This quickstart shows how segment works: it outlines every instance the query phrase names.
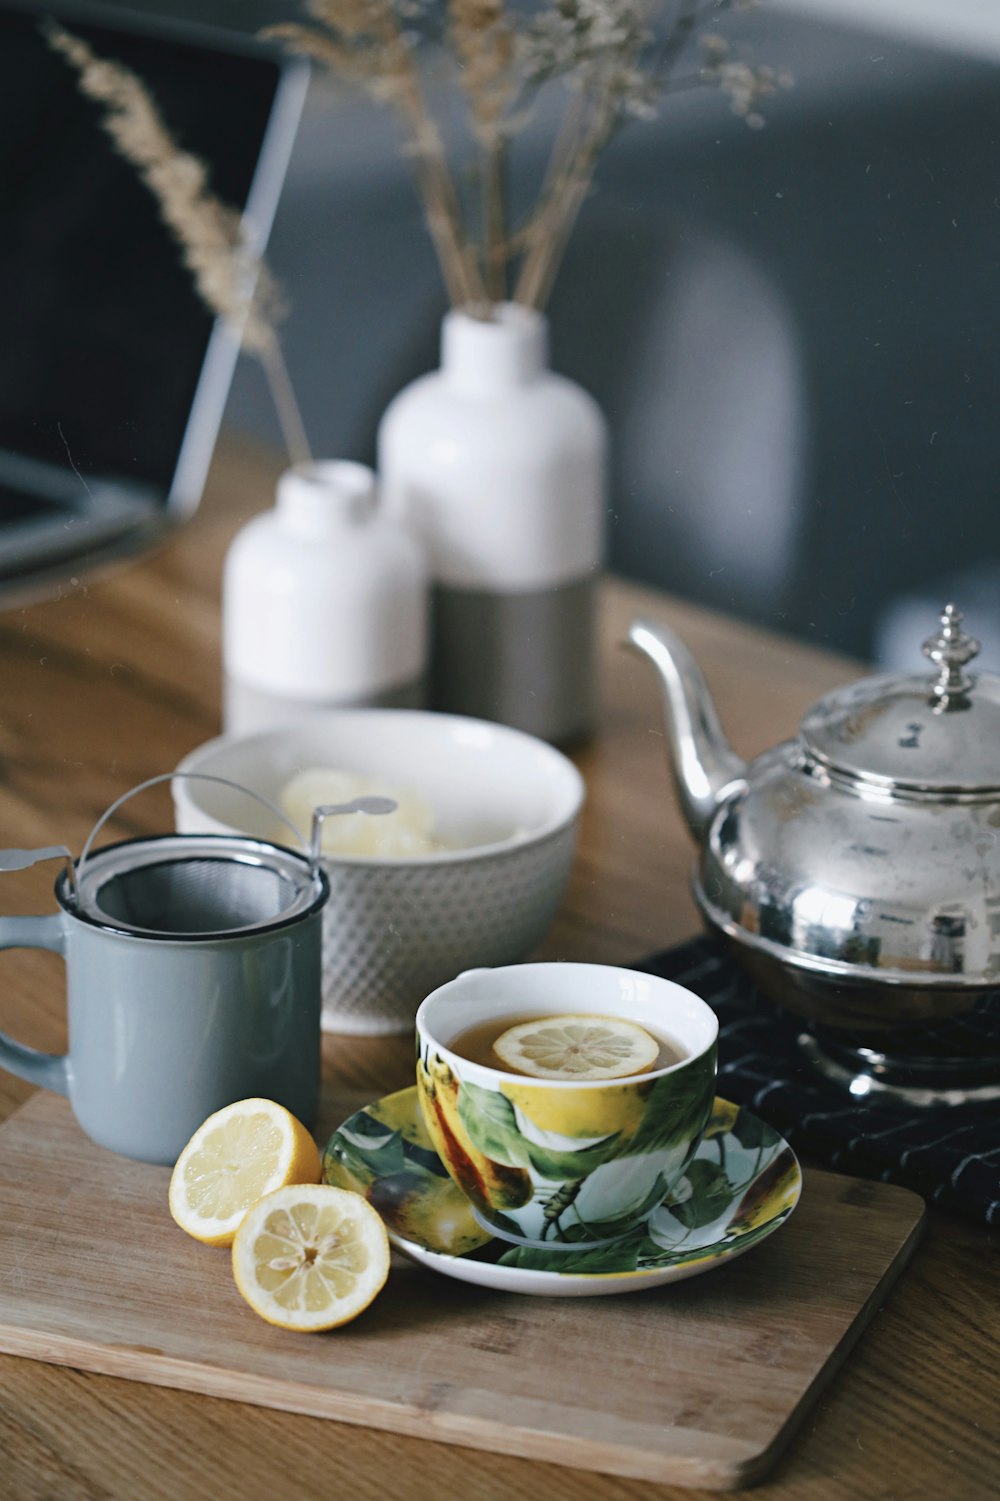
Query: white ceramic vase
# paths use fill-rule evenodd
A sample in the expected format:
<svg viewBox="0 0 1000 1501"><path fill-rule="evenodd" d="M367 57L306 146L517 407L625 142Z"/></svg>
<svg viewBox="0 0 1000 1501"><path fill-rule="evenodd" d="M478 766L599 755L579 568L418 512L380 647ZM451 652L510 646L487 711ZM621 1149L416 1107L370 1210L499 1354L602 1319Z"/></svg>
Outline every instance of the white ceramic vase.
<svg viewBox="0 0 1000 1501"><path fill-rule="evenodd" d="M414 527L427 549L434 583L431 702L439 709L496 720L557 742L584 734L592 721L595 693L594 634L595 587L602 558L606 481L606 425L597 404L574 383L548 370L548 324L541 313L504 303L488 322L456 309L443 322L441 369L410 384L390 405L380 425L378 455L382 493L389 512Z"/></svg>
<svg viewBox="0 0 1000 1501"><path fill-rule="evenodd" d="M333 707L373 705L419 707L426 693L428 576L426 562L413 535L386 517L376 495L374 474L365 466L340 460L299 465L280 476L276 507L253 518L237 534L227 554L223 583L224 716L228 733L246 734L283 724L302 715Z"/></svg>

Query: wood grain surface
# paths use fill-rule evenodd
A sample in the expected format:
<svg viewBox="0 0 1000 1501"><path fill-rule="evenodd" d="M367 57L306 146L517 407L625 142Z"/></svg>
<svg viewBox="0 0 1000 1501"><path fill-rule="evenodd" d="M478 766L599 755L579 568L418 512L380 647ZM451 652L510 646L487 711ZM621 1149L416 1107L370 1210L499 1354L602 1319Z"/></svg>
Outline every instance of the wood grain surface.
<svg viewBox="0 0 1000 1501"><path fill-rule="evenodd" d="M81 1369L617 1475L725 1490L749 1483L776 1460L804 1410L842 1361L915 1246L925 1206L911 1191L812 1170L793 1218L768 1243L696 1280L630 1297L549 1300L458 1285L397 1257L386 1289L360 1321L327 1336L307 1338L266 1325L243 1304L232 1280L229 1254L196 1244L173 1226L167 1206L169 1170L127 1161L92 1144L79 1130L66 1100L42 1093L0 1127L0 1349Z"/></svg>
<svg viewBox="0 0 1000 1501"><path fill-rule="evenodd" d="M221 448L200 515L153 557L105 576L67 585L60 597L0 611L0 827L5 847L66 843L77 852L92 823L114 797L143 778L167 769L219 728L219 584L224 550L241 520L270 503L276 470L273 459L244 446ZM463 1497L517 1501L667 1501L691 1491L471 1450L4 1357L0 1359L0 1496L5 1501L167 1501L232 1495L254 1501L290 1494L301 1500ZM600 731L575 757L589 785L581 845L567 902L537 956L621 963L690 936L699 928L687 887L692 851L669 788L659 711L647 667L619 649L624 627L638 609L671 622L694 647L738 751L751 755L793 731L803 710L822 690L857 674L856 665L662 596L612 581L603 596ZM1000 1492L1000 1463L996 1231L933 1213L914 1260L783 1458L754 1495L772 1501L985 1501ZM9 953L0 960L0 1021L21 1040L52 1051L66 1042L60 961L52 955ZM326 1038L325 1059L332 1088L366 1098L410 1082L412 1051L406 1040ZM51 911L53 868L3 877L3 912ZM108 837L170 828L169 796L158 789L128 806ZM8 1114L31 1094L28 1086L0 1072L0 1117Z"/></svg>

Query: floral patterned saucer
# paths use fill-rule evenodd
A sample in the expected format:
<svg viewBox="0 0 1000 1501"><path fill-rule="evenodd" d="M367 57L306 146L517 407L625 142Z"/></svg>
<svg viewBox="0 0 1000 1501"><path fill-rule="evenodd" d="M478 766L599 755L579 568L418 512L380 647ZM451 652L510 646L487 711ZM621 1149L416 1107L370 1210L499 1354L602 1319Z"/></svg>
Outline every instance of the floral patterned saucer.
<svg viewBox="0 0 1000 1501"><path fill-rule="evenodd" d="M781 1136L749 1112L718 1098L705 1137L686 1173L644 1225L609 1245L576 1249L515 1246L490 1235L478 1223L468 1202L446 1173L425 1129L414 1086L386 1097L353 1114L333 1135L324 1154L324 1181L362 1193L384 1217L393 1246L413 1260L447 1276L493 1288L550 1296L583 1296L636 1291L698 1275L746 1251L780 1227L794 1209L801 1191L801 1172L795 1155Z"/></svg>

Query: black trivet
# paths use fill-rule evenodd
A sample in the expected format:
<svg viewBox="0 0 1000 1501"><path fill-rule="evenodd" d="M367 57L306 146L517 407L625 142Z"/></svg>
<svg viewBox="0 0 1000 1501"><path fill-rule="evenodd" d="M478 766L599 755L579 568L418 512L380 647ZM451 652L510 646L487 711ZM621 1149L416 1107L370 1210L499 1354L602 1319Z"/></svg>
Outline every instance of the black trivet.
<svg viewBox="0 0 1000 1501"><path fill-rule="evenodd" d="M638 963L635 968L676 981L707 1000L720 1020L719 1094L749 1107L784 1135L799 1152L845 1173L897 1183L914 1189L933 1203L985 1223L1000 1223L1000 1110L995 1106L931 1109L853 1100L815 1073L799 1052L796 1040L804 1025L762 996L725 950L709 938L699 938ZM996 1046L997 1007L991 1007L981 1024L990 1034L983 1046Z"/></svg>

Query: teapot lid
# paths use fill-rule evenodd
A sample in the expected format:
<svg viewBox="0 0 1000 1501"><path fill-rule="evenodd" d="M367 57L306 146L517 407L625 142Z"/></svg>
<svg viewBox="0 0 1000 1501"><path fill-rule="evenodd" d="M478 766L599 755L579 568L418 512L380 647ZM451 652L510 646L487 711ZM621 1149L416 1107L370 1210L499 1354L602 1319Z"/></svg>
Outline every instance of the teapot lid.
<svg viewBox="0 0 1000 1501"><path fill-rule="evenodd" d="M870 677L826 695L805 715L799 737L813 758L836 772L885 790L911 794L1000 796L1000 677L988 673L968 674L964 669L980 650L980 643L962 630L962 613L950 603L940 615L939 631L923 643L923 650L939 670L932 676L894 674Z"/></svg>

